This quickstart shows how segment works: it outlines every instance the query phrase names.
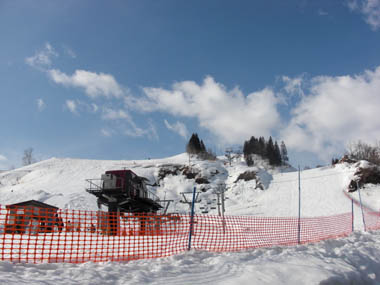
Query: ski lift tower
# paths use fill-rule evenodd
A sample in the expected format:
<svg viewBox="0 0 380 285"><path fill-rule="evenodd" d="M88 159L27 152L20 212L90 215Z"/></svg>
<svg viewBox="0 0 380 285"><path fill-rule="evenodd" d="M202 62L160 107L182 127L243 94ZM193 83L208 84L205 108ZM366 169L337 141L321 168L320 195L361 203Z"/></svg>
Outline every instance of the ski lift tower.
<svg viewBox="0 0 380 285"><path fill-rule="evenodd" d="M159 203L159 198L148 190L146 186L147 179L136 175L133 171L124 169L125 170L114 170L106 171L105 174L102 174L100 179L86 179L90 186L86 188L87 192L96 196L98 200L98 206L104 205L108 207L108 222L110 235L117 235L119 227L119 221L117 214L121 212L137 214L138 213L155 213L163 207ZM141 219L141 227L144 229L145 225Z"/></svg>

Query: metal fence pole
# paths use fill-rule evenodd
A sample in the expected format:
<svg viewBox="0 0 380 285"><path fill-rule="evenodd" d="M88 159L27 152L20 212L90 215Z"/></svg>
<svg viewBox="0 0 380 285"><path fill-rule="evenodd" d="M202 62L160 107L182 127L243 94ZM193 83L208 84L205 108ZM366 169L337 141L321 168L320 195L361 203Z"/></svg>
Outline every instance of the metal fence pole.
<svg viewBox="0 0 380 285"><path fill-rule="evenodd" d="M351 199L351 203L352 217L352 232L354 232L354 203L353 199Z"/></svg>
<svg viewBox="0 0 380 285"><path fill-rule="evenodd" d="M193 191L193 195L191 207L190 225L189 237L188 248L189 251L191 248L191 242L193 230L194 214L194 208L196 191L196 187L194 187Z"/></svg>
<svg viewBox="0 0 380 285"><path fill-rule="evenodd" d="M224 202L225 198L224 195L224 188L221 193L221 201L222 199L221 203L222 209L221 208L222 215L223 231L224 235L226 231L226 225L224 213L225 211L225 206Z"/></svg>
<svg viewBox="0 0 380 285"><path fill-rule="evenodd" d="M298 183L299 189L298 193L299 193L298 214L298 244L302 243L301 242L301 194L300 177L300 166L298 166Z"/></svg>
<svg viewBox="0 0 380 285"><path fill-rule="evenodd" d="M359 182L357 180L357 187L359 195L360 204L361 208L362 216L364 228L364 231L366 231L366 226L364 212L362 203L361 194L359 186Z"/></svg>

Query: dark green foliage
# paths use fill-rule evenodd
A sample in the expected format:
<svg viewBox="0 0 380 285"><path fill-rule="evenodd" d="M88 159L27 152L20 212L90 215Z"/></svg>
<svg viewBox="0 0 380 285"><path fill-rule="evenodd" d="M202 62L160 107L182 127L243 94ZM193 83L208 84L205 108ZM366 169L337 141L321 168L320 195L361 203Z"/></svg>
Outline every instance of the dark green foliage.
<svg viewBox="0 0 380 285"><path fill-rule="evenodd" d="M287 149L285 144L283 140L281 143L280 152L281 150L281 156L282 162L283 164L287 164L289 160L288 155Z"/></svg>
<svg viewBox="0 0 380 285"><path fill-rule="evenodd" d="M274 150L274 155L273 153L274 159L274 165L281 165L282 163L282 159L280 149L278 145L277 141L275 141Z"/></svg>
<svg viewBox="0 0 380 285"><path fill-rule="evenodd" d="M203 152L201 151L206 151L203 141L200 141L197 133L193 133L186 147L186 152L190 154L197 154Z"/></svg>
<svg viewBox="0 0 380 285"><path fill-rule="evenodd" d="M271 135L266 146L265 154L266 158L268 158L270 165L275 165L275 148L273 142Z"/></svg>
<svg viewBox="0 0 380 285"><path fill-rule="evenodd" d="M216 155L211 151L213 150L206 150L206 147L203 141L199 139L198 135L197 133L193 133L189 141L186 146L186 152L189 154L193 154L197 155L200 159L210 160L214 160L216 159Z"/></svg>
<svg viewBox="0 0 380 285"><path fill-rule="evenodd" d="M253 166L254 162L252 156L250 155L246 156L245 159L248 167L249 166Z"/></svg>
<svg viewBox="0 0 380 285"><path fill-rule="evenodd" d="M281 150L276 140L274 143L271 136L267 142L264 138L265 137L255 138L253 135L249 140L244 142L243 151L244 157L248 166L254 165L253 164L252 154L259 155L269 160L270 165L278 166L287 163L288 159L286 147L283 141L281 145Z"/></svg>

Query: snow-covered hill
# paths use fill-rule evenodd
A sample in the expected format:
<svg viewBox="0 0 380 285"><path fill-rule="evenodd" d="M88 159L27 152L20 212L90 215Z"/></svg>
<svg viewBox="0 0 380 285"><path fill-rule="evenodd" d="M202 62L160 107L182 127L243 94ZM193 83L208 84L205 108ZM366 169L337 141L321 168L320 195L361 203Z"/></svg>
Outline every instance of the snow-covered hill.
<svg viewBox="0 0 380 285"><path fill-rule="evenodd" d="M215 161L206 161L192 158L189 165L189 159L186 153L169 158L149 160L131 161L109 161L60 158L54 158L37 163L11 171L0 173L0 204L10 204L32 199L54 205L61 208L76 209L97 210L96 197L86 192L86 179L93 178L100 178L101 174L108 170L115 169L132 169L136 174L148 178L151 183L159 186L148 188L162 199L170 199L174 200L167 211L184 213L188 212L188 205L179 202L182 198L180 193L192 191L195 185L200 193L201 202L196 205L196 212L201 213L200 207L205 207L209 214L217 214L217 209L211 209L215 204L216 195L212 192L224 183L226 188L226 215L294 216L298 216L298 172L292 167L271 168L266 161L256 157L254 167L247 167L242 158L235 158L230 166L226 159L220 157ZM310 170L301 171L301 210L302 216L323 216L342 213L351 211L351 204L342 191L346 189L356 169L353 165L344 163ZM368 185L362 192L363 199L365 204L375 210L380 209L380 190L378 186ZM243 173L250 175L251 180L238 179ZM358 199L357 193L353 193L353 198Z"/></svg>
<svg viewBox="0 0 380 285"><path fill-rule="evenodd" d="M355 232L351 237L314 244L291 247L278 247L258 249L237 253L227 253L189 252L163 259L131 261L127 263L81 264L12 264L8 262L0 262L1 282L9 284L29 283L64 284L70 283L91 284L306 284L380 284L379 257L380 249L379 245L380 237L378 233ZM0 173L0 205L8 204L34 199L63 208L97 210L96 198L85 191L86 185L85 179L98 177L107 170L128 168L139 175L148 178L151 184L158 183L157 187L149 188L162 199L172 199L176 202L169 207L169 212L187 212L189 207L178 201L182 198L180 192L191 191L194 186L201 192L200 197L203 201L195 206L199 215L201 206L211 206L216 196L211 192L224 182L226 186L226 215L293 216L297 216L299 196L298 172L291 168L272 168L264 161L256 157L254 167L247 167L241 159L235 159L231 165L222 157L215 161L201 161L193 158L190 163L186 154L181 154L170 158L138 161L106 161L54 158L18 169ZM364 163L354 165L345 163L309 170L301 171L301 216L323 216L351 212L351 201L344 194L358 167ZM366 207L376 210L380 209L380 186L368 184L361 190L362 198ZM355 205L355 230L362 229L362 219L360 209ZM355 200L359 200L358 192L349 193ZM217 214L217 209L209 209L209 214ZM196 181L203 182L210 182L197 185ZM255 178L248 181L243 178Z"/></svg>
<svg viewBox="0 0 380 285"><path fill-rule="evenodd" d="M233 161L232 166L227 165L226 160L220 159L213 161L205 161L192 158L189 165L189 158L185 153L176 156L164 159L133 161L108 161L73 159L64 159L54 158L14 170L0 174L0 204L8 204L33 199L54 205L61 208L97 210L96 198L86 192L86 179L93 178L99 178L106 170L117 169L131 169L137 174L147 178L151 184L158 184L158 187L150 187L150 191L155 192L161 199L165 198L175 200L169 211L182 213L188 211L188 206L177 202L183 197L179 193L191 191L195 185L198 190L202 192L201 197L204 202L211 201L216 197L211 193L222 183L226 183L229 192L234 193L231 197L231 201L235 201L235 197L240 198L239 194L243 188L252 189L247 195L262 191L254 188L259 181L267 188L272 178L271 171L267 171L268 166L263 160L258 160L256 166L248 169L242 161ZM259 172L256 179L249 182L241 181L235 183L237 176L247 170ZM210 210L210 214L216 211ZM244 214L252 214L248 211ZM199 181L200 177L204 181Z"/></svg>

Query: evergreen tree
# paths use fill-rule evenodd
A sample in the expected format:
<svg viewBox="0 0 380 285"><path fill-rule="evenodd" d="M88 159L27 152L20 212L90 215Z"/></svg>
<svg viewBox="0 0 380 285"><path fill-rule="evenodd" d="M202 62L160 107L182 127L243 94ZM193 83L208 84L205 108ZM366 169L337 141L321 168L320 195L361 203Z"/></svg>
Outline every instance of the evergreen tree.
<svg viewBox="0 0 380 285"><path fill-rule="evenodd" d="M203 140L200 140L197 133L193 133L189 141L186 146L186 151L189 155L189 159L190 159L190 155L193 154L197 155L199 159L215 160L216 156L211 149L207 150Z"/></svg>
<svg viewBox="0 0 380 285"><path fill-rule="evenodd" d="M264 137L255 138L253 135L249 140L245 141L243 147L243 151L244 157L248 165L253 164L252 154L260 155L263 159L268 159L270 164L278 166L287 163L288 159L287 150L284 142L282 140L280 148L277 141L273 141L272 137L269 137L269 139L267 142Z"/></svg>
<svg viewBox="0 0 380 285"><path fill-rule="evenodd" d="M281 143L281 156L282 162L283 164L287 164L289 160L288 155L287 149L285 144L283 140Z"/></svg>
<svg viewBox="0 0 380 285"><path fill-rule="evenodd" d="M206 152L206 148L203 142L203 140L201 140L200 143L200 152Z"/></svg>
<svg viewBox="0 0 380 285"><path fill-rule="evenodd" d="M243 147L243 154L245 158L249 153L249 142L247 141L245 141Z"/></svg>
<svg viewBox="0 0 380 285"><path fill-rule="evenodd" d="M260 137L258 141L258 153L256 154L262 155L260 156L265 157L266 155L266 146L267 144L264 138L265 137Z"/></svg>
<svg viewBox="0 0 380 285"><path fill-rule="evenodd" d="M202 146L198 136L197 133L193 133L187 145L186 146L186 152L190 154L197 154L201 152L202 150ZM204 145L203 146L204 148Z"/></svg>
<svg viewBox="0 0 380 285"><path fill-rule="evenodd" d="M266 146L266 148L265 157L268 158L270 165L275 165L275 148L273 142L271 135Z"/></svg>
<svg viewBox="0 0 380 285"><path fill-rule="evenodd" d="M253 166L254 162L254 161L251 155L249 155L245 157L245 160L247 164L247 166Z"/></svg>
<svg viewBox="0 0 380 285"><path fill-rule="evenodd" d="M277 141L275 141L274 150L274 165L278 166L282 164L282 161L280 149L278 145Z"/></svg>

